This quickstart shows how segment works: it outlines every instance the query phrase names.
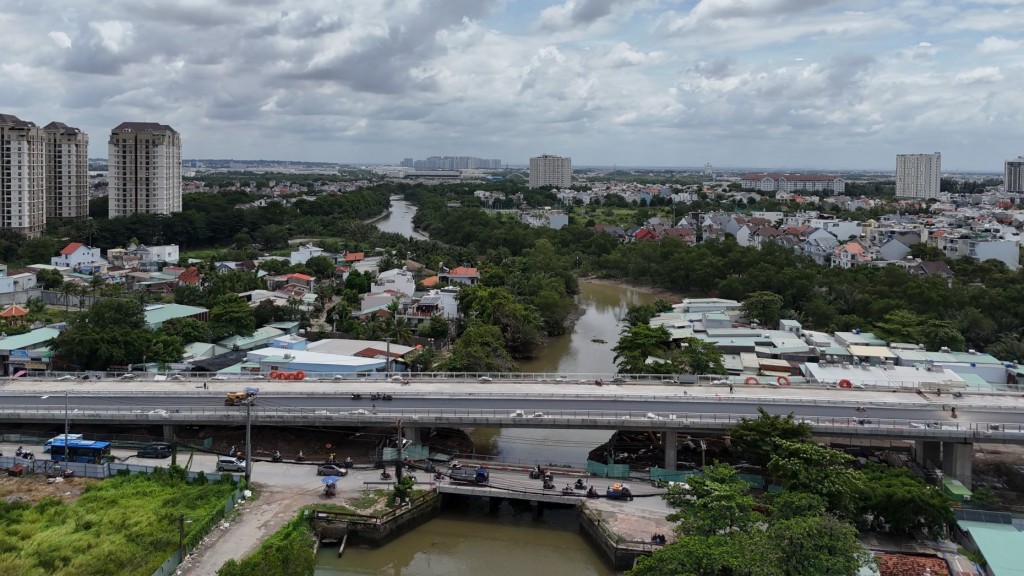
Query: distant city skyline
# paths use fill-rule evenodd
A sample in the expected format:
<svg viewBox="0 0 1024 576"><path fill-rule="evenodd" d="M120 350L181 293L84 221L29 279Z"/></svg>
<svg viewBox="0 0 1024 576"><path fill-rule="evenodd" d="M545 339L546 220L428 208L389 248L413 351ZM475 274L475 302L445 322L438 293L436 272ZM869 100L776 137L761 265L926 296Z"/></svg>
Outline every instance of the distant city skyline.
<svg viewBox="0 0 1024 576"><path fill-rule="evenodd" d="M942 150L945 171L1000 172L1004 162L1024 153L1024 109L1017 104L1024 87L1022 0L884 2L877 0L850 3L780 0L403 0L353 3L340 13L330 0L224 0L113 1L98 4L56 0L0 5L5 50L0 59L0 110L43 126L55 119L96 135L123 121L168 123L182 134L184 157L278 158L376 165L453 151L520 165L548 149L572 157L576 166L749 166L770 169L893 170L896 153ZM103 138L91 139L90 157L103 157Z"/></svg>

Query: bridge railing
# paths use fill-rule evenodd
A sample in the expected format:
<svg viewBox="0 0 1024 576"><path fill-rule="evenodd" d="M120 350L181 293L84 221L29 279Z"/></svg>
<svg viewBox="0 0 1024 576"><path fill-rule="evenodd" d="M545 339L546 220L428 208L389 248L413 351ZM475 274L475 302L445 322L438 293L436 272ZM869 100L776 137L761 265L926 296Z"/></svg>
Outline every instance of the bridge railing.
<svg viewBox="0 0 1024 576"><path fill-rule="evenodd" d="M531 411L500 409L407 408L337 410L282 407L264 408L253 411L253 420L261 424L273 423L278 420L302 418L311 420L370 425L402 418L406 426L433 425L440 423L478 422L513 423L521 427L530 427L528 423L536 423L537 429L552 423L595 423L613 429L628 421L631 425L641 422L650 423L652 428L708 425L724 429L751 417L731 413L618 411L598 410L555 410ZM932 419L904 419L827 416L797 417L799 422L818 427L838 427L863 429L907 429L980 433L1024 434L1024 424L956 421L940 421ZM189 415L209 418L238 419L244 414L236 407L198 407L144 410L131 407L76 408L71 417L77 421L108 419L116 416L128 419L156 421L171 419L186 420ZM63 408L6 405L0 408L0 418L11 420L66 417Z"/></svg>
<svg viewBox="0 0 1024 576"><path fill-rule="evenodd" d="M781 387L838 388L837 382L821 382L799 376L756 376L747 374L735 376L721 375L578 373L540 372L531 373L515 372L316 372L306 374L305 381L326 381L343 383L401 381L408 380L420 383L437 382L502 382L511 383L568 384L643 385L742 387L776 388ZM267 375L258 373L221 374L194 372L134 372L91 371L87 372L32 372L18 379L51 381L61 379L77 381L88 375L89 379L82 382L118 380L129 373L135 380L168 382L177 381L201 382L220 378L231 381L250 382L267 379ZM853 391L862 387L866 389L907 390L938 386L947 389L968 387L963 383L950 383L947 387L932 380L865 380L858 377L859 371L851 367L849 380L857 382ZM1006 385L1015 390L1020 390L1014 385ZM973 394L986 390L972 390Z"/></svg>

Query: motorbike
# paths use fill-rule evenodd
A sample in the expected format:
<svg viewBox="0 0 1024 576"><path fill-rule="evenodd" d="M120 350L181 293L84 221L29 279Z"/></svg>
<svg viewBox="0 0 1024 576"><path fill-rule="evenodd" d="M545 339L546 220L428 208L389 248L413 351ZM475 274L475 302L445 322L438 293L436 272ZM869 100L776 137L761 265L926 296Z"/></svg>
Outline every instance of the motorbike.
<svg viewBox="0 0 1024 576"><path fill-rule="evenodd" d="M381 472L380 477L381 480L391 480L393 477L390 473L385 470Z"/></svg>
<svg viewBox="0 0 1024 576"><path fill-rule="evenodd" d="M363 396L359 393L354 393L350 396L355 400L360 400L362 397Z"/></svg>
<svg viewBox="0 0 1024 576"><path fill-rule="evenodd" d="M854 409L858 412L862 412L861 413L868 411L867 410L866 408L862 406L859 406Z"/></svg>
<svg viewBox="0 0 1024 576"><path fill-rule="evenodd" d="M344 468L349 469L353 467L354 466L354 462L353 461L350 457L346 457L346 458L342 464Z"/></svg>
<svg viewBox="0 0 1024 576"><path fill-rule="evenodd" d="M433 477L435 481L439 482L443 480L444 476L441 472L439 472L439 471L435 473Z"/></svg>
<svg viewBox="0 0 1024 576"><path fill-rule="evenodd" d="M280 453L279 452L275 452L275 454L271 457L272 462L279 463L283 461L283 459Z"/></svg>
<svg viewBox="0 0 1024 576"><path fill-rule="evenodd" d="M324 496L329 498L336 496L336 485L332 483L333 484L327 484L324 489Z"/></svg>
<svg viewBox="0 0 1024 576"><path fill-rule="evenodd" d="M457 461L453 461L448 467L450 471L459 470L462 468L461 464Z"/></svg>
<svg viewBox="0 0 1024 576"><path fill-rule="evenodd" d="M951 417L953 418L957 418L957 412L955 407L951 407Z"/></svg>
<svg viewBox="0 0 1024 576"><path fill-rule="evenodd" d="M599 494L596 489L592 486L590 486L587 491L586 493L586 497L589 498L599 498Z"/></svg>
<svg viewBox="0 0 1024 576"><path fill-rule="evenodd" d="M555 488L554 483L546 479L543 483L543 489L553 489Z"/></svg>
<svg viewBox="0 0 1024 576"><path fill-rule="evenodd" d="M15 456L27 460L34 460L34 453L29 450L23 450L19 447L15 452Z"/></svg>
<svg viewBox="0 0 1024 576"><path fill-rule="evenodd" d="M586 484L583 480L582 478L576 480L575 484L575 488L581 490L586 488Z"/></svg>

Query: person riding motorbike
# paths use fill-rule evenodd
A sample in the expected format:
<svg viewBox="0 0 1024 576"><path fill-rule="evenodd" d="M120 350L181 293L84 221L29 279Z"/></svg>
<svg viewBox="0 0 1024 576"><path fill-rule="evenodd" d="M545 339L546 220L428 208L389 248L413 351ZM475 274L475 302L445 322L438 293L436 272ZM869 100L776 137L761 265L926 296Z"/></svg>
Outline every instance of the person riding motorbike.
<svg viewBox="0 0 1024 576"><path fill-rule="evenodd" d="M304 462L305 460L305 458L303 453L300 449L300 451L297 456L296 459L297 462Z"/></svg>
<svg viewBox="0 0 1024 576"><path fill-rule="evenodd" d="M859 406L854 409L858 412L866 412L866 408L862 406Z"/></svg>
<svg viewBox="0 0 1024 576"><path fill-rule="evenodd" d="M457 470L461 469L461 464L458 460L454 460L450 463L449 468L451 470Z"/></svg>
<svg viewBox="0 0 1024 576"><path fill-rule="evenodd" d="M587 491L586 496L589 498L597 498L599 495L597 491L594 487L595 486L590 486Z"/></svg>
<svg viewBox="0 0 1024 576"><path fill-rule="evenodd" d="M554 484L553 482L549 480L545 480L543 483L543 488L546 489L554 489Z"/></svg>
<svg viewBox="0 0 1024 576"><path fill-rule="evenodd" d="M583 489L587 486L586 485L582 478L578 478L575 483L575 488L578 489Z"/></svg>
<svg viewBox="0 0 1024 576"><path fill-rule="evenodd" d="M383 480L391 480L392 476L387 470L383 470L380 475L380 479Z"/></svg>
<svg viewBox="0 0 1024 576"><path fill-rule="evenodd" d="M282 457L281 453L277 450L276 449L272 457L272 461L275 462L280 462L282 461Z"/></svg>
<svg viewBox="0 0 1024 576"><path fill-rule="evenodd" d="M16 449L15 454L16 457L21 457L23 454L24 453L23 448L24 447L20 446Z"/></svg>
<svg viewBox="0 0 1024 576"><path fill-rule="evenodd" d="M350 456L346 456L346 457L343 464L345 468L352 468L354 464L354 463Z"/></svg>
<svg viewBox="0 0 1024 576"><path fill-rule="evenodd" d="M957 418L957 412L955 407L951 407L951 417L953 418Z"/></svg>
<svg viewBox="0 0 1024 576"><path fill-rule="evenodd" d="M434 475L434 479L435 481L439 481L443 480L444 476L440 471L437 471Z"/></svg>

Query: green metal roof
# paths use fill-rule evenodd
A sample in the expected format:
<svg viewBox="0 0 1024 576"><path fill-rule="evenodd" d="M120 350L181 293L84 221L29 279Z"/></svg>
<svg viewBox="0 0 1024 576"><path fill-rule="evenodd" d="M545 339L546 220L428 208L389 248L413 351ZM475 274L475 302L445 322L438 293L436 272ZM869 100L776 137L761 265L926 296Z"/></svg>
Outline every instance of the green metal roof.
<svg viewBox="0 0 1024 576"><path fill-rule="evenodd" d="M145 311L145 319L147 324L151 327L158 327L168 320L193 316L208 312L206 308L176 304L166 304L149 306Z"/></svg>
<svg viewBox="0 0 1024 576"><path fill-rule="evenodd" d="M989 568L994 576L1024 576L1024 565L1021 561L1020 550L1024 548L1024 534L1011 525L983 522L961 520L957 523L961 528L969 533L987 562Z"/></svg>
<svg viewBox="0 0 1024 576"><path fill-rule="evenodd" d="M0 341L0 353L8 353L13 350L23 349L40 345L56 337L59 333L58 329L44 327L22 334L6 337Z"/></svg>

